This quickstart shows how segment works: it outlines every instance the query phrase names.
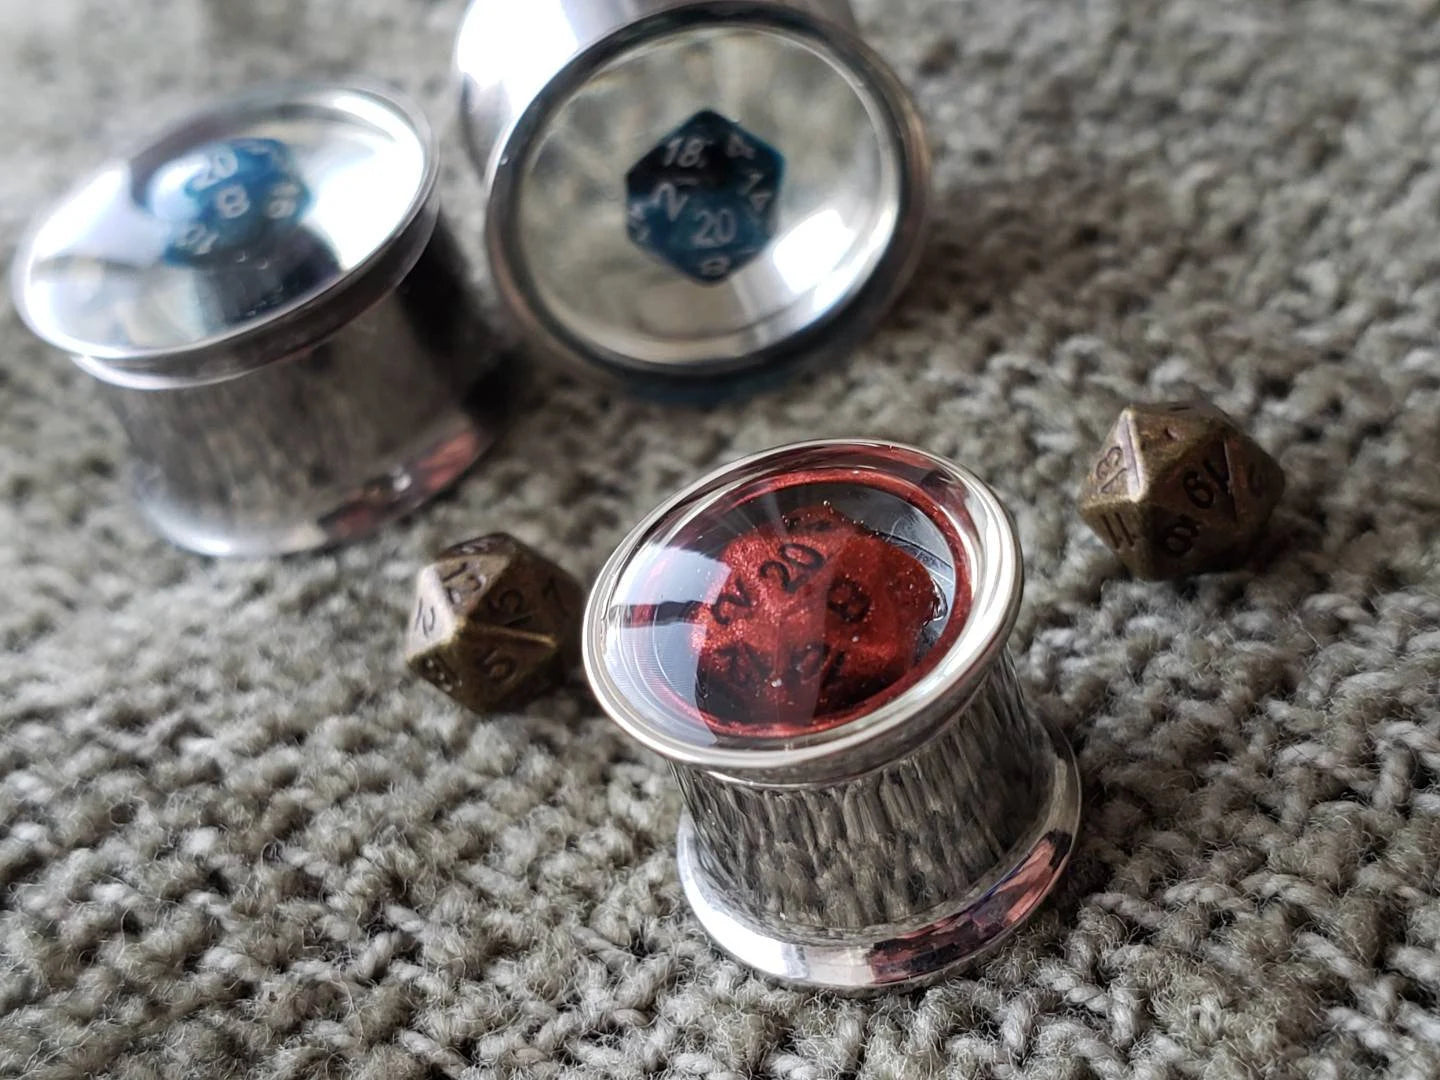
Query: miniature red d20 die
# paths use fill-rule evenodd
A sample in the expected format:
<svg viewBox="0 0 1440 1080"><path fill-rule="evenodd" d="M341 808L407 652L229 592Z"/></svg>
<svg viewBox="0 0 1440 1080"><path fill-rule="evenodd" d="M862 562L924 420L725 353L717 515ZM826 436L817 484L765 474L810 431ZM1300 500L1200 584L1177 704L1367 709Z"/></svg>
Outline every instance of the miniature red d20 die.
<svg viewBox="0 0 1440 1080"><path fill-rule="evenodd" d="M730 541L718 558L731 571L701 609L692 631L698 659L698 700L717 728L746 732L802 733L826 716L853 708L897 682L914 665L922 634L942 602L929 572L913 555L833 509L823 505L794 510L775 523L759 526Z"/></svg>

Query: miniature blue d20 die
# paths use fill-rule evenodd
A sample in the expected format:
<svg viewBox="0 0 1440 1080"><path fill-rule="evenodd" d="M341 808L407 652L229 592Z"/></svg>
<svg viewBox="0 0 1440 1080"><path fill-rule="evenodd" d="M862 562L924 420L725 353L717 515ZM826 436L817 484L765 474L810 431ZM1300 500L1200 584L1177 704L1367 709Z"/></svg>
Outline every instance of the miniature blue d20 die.
<svg viewBox="0 0 1440 1080"><path fill-rule="evenodd" d="M238 138L207 144L162 167L150 184L147 200L150 211L171 224L171 237L165 253L166 261L182 265L205 265L257 254L293 228L308 208L310 197L291 153L284 143L272 138Z"/></svg>
<svg viewBox="0 0 1440 1080"><path fill-rule="evenodd" d="M775 236L778 202L784 170L784 158L774 148L716 112L703 109L669 134L626 173L628 233L634 242L701 284L719 284L756 257Z"/></svg>

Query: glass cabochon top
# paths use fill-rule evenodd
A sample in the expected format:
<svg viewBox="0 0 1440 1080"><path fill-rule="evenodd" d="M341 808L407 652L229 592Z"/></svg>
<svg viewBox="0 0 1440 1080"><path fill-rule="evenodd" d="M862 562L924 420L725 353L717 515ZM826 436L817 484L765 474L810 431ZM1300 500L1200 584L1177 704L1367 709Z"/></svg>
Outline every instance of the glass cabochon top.
<svg viewBox="0 0 1440 1080"><path fill-rule="evenodd" d="M900 217L903 149L886 108L816 40L751 24L682 29L632 47L590 75L553 108L521 171L516 232L519 262L549 317L571 338L636 362L667 366L741 359L820 322L860 291L885 254ZM713 193L703 183L708 167L727 160L735 165L735 191ZM657 225L677 234L656 242Z"/></svg>
<svg viewBox="0 0 1440 1080"><path fill-rule="evenodd" d="M652 529L617 575L613 593L599 609L604 625L598 654L617 693L668 736L695 746L764 747L836 729L873 711L911 688L951 648L968 620L972 595L963 506L947 506L905 473L863 470L848 462L756 475L722 493L677 507Z"/></svg>
<svg viewBox="0 0 1440 1080"><path fill-rule="evenodd" d="M132 158L110 164L69 194L37 228L16 277L21 309L37 331L57 345L84 356L120 359L170 352L224 339L327 288L360 266L388 241L424 193L428 168L426 142L405 117L379 98L357 90L334 90L285 97L256 95L197 118Z"/></svg>

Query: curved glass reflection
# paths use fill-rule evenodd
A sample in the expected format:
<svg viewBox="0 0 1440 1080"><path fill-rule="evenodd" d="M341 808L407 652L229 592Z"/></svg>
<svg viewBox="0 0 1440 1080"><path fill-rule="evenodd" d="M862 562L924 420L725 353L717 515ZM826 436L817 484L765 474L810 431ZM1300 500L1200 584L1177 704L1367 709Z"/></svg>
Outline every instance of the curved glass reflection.
<svg viewBox="0 0 1440 1080"><path fill-rule="evenodd" d="M902 181L899 138L884 107L817 41L768 28L737 24L690 28L646 41L613 58L552 107L521 169L514 236L516 265L527 277L548 316L573 338L633 362L672 366L741 358L821 321L860 291L886 253L899 220ZM682 208L679 189L659 208L690 220L682 242L655 243L653 220L643 241L636 240L634 168L660 154L663 165L668 142L697 124L703 136L724 125L746 146L775 155L750 181L768 197L760 213L746 213L745 192ZM653 198L665 177L654 177L639 194ZM693 147L680 140L671 168Z"/></svg>
<svg viewBox="0 0 1440 1080"><path fill-rule="evenodd" d="M305 301L361 265L389 240L421 196L427 172L426 145L402 115L362 92L334 92L309 98L252 97L221 114L200 117L132 157L102 169L64 199L38 227L17 264L17 291L22 313L41 335L72 352L110 358L182 349L226 336L277 310Z"/></svg>
<svg viewBox="0 0 1440 1080"><path fill-rule="evenodd" d="M760 474L714 500L678 508L636 549L604 604L603 655L609 677L631 706L673 735L701 746L720 740L741 745L813 735L846 724L904 693L948 650L966 623L972 598L963 505L947 505L916 476L859 471L840 458L832 465Z"/></svg>

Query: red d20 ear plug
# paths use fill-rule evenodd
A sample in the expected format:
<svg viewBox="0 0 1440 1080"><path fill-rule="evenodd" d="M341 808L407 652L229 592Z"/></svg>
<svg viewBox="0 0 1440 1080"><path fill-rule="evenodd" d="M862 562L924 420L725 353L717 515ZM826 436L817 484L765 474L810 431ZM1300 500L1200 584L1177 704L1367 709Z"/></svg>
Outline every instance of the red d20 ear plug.
<svg viewBox="0 0 1440 1080"><path fill-rule="evenodd" d="M679 872L693 910L719 945L760 972L789 982L840 989L885 987L925 980L988 952L1030 914L1055 884L1073 846L1079 815L1079 784L1069 744L1026 709L1004 647L1021 598L1022 566L1013 524L991 490L966 470L917 450L883 443L827 441L783 448L728 466L675 496L633 531L602 571L587 608L583 643L587 672L602 706L627 732L672 761L687 807L679 828Z"/></svg>

